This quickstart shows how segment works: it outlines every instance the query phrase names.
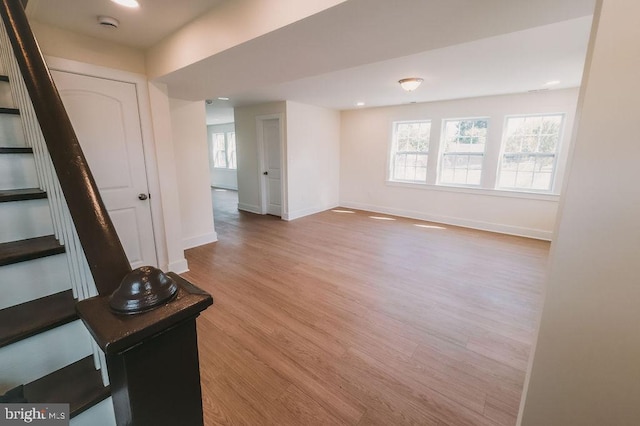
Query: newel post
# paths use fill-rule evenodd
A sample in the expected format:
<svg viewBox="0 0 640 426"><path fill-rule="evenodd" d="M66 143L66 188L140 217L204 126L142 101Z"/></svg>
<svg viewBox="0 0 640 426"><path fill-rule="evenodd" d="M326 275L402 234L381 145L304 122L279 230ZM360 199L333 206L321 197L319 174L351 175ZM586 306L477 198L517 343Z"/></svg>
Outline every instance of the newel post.
<svg viewBox="0 0 640 426"><path fill-rule="evenodd" d="M172 273L165 274L155 268L145 267L135 270L125 278L111 297L95 297L81 301L76 305L79 315L106 356L115 413L118 426L130 425L143 426L203 425L203 417L196 326L196 316L214 302L211 296L177 275Z"/></svg>

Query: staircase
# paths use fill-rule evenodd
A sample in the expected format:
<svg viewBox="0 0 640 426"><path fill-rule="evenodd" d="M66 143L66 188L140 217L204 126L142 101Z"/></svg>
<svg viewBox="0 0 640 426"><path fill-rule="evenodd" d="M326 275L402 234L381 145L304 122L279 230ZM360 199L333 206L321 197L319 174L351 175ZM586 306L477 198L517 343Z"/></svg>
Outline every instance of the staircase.
<svg viewBox="0 0 640 426"><path fill-rule="evenodd" d="M31 404L50 403L69 403L72 426L177 425L202 426L204 422L198 357L196 319L201 312L213 304L212 296L175 274L148 265L133 270L101 197L96 183L30 27L24 9L25 0L0 0L0 224L0 403L22 403L25 410L35 409Z"/></svg>
<svg viewBox="0 0 640 426"><path fill-rule="evenodd" d="M75 307L77 301L72 288L69 255L54 235L54 225L47 194L43 189L36 168L33 149L26 144L20 112L15 106L8 77L0 74L0 396L0 402L70 403L71 425L116 425L108 386L104 385L103 376L96 366L94 358L97 348L83 323L78 318Z"/></svg>

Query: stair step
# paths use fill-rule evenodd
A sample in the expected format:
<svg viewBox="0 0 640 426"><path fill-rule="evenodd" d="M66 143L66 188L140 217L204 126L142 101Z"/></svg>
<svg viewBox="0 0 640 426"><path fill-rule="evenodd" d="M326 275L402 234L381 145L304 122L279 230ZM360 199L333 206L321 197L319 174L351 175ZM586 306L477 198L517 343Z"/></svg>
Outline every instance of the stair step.
<svg viewBox="0 0 640 426"><path fill-rule="evenodd" d="M23 147L27 146L22 125L21 115L0 114L0 147ZM13 105L13 98L9 99L10 92L4 94L2 90L4 85L0 84L0 105L9 106Z"/></svg>
<svg viewBox="0 0 640 426"><path fill-rule="evenodd" d="M31 148L13 145L6 146L0 145L0 189L7 190L40 187L35 159Z"/></svg>
<svg viewBox="0 0 640 426"><path fill-rule="evenodd" d="M0 397L0 404L15 403L25 403L29 402L24 398L24 385L19 386L10 390Z"/></svg>
<svg viewBox="0 0 640 426"><path fill-rule="evenodd" d="M27 199L27 200L15 202L0 202L0 224L6 224L11 226L0 226L0 244L4 243L45 236L53 234L54 230L50 207L47 199ZM0 198L4 191L0 190Z"/></svg>
<svg viewBox="0 0 640 426"><path fill-rule="evenodd" d="M41 258L0 267L0 310L64 291L71 288L71 277L66 252L58 255ZM14 286L13 283L20 283Z"/></svg>
<svg viewBox="0 0 640 426"><path fill-rule="evenodd" d="M0 154L29 154L33 153L33 151L31 147L0 147ZM1 111L3 109L1 108L0 108Z"/></svg>
<svg viewBox="0 0 640 426"><path fill-rule="evenodd" d="M15 108L15 103L12 94L11 89L11 85L7 84L9 80L7 76L0 75L0 106L7 108Z"/></svg>
<svg viewBox="0 0 640 426"><path fill-rule="evenodd" d="M70 426L117 426L114 410L112 397L110 397L105 399L89 409L71 419Z"/></svg>
<svg viewBox="0 0 640 426"><path fill-rule="evenodd" d="M100 372L95 369L93 356L88 356L80 360L24 386L23 392L25 399L31 403L70 403L70 416L74 417L110 396L110 388L103 386Z"/></svg>
<svg viewBox="0 0 640 426"><path fill-rule="evenodd" d="M77 316L75 309L75 301L71 289L63 292L58 293L28 302L8 308L0 310L0 347L2 347L66 323L76 320Z"/></svg>
<svg viewBox="0 0 640 426"><path fill-rule="evenodd" d="M53 255L65 252L65 247L59 244L54 235L45 236L10 242L0 244L0 266L6 265Z"/></svg>
<svg viewBox="0 0 640 426"><path fill-rule="evenodd" d="M38 188L28 188L26 189L0 190L0 202L6 202L21 201L47 198L46 192Z"/></svg>
<svg viewBox="0 0 640 426"><path fill-rule="evenodd" d="M19 109L15 108L12 108L0 107L0 114L6 114L15 115L19 115L20 113Z"/></svg>
<svg viewBox="0 0 640 426"><path fill-rule="evenodd" d="M94 349L91 336L82 321L78 319L24 339L7 346L0 348L0 394L19 385L32 382L92 354Z"/></svg>

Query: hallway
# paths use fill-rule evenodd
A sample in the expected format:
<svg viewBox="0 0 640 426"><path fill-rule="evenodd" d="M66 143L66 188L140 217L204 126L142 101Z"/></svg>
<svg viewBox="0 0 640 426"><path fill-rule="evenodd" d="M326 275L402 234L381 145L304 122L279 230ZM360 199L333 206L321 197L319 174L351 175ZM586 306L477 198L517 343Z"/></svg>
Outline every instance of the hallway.
<svg viewBox="0 0 640 426"><path fill-rule="evenodd" d="M228 227L239 220L240 216L240 212L237 207L238 203L238 192L235 190L231 190L211 187L211 189L215 226L217 235L224 234Z"/></svg>

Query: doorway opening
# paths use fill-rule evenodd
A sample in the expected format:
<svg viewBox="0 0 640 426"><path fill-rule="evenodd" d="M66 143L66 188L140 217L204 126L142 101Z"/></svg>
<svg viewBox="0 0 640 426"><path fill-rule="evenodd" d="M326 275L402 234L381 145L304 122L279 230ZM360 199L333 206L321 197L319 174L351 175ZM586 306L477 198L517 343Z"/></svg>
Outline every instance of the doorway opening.
<svg viewBox="0 0 640 426"><path fill-rule="evenodd" d="M238 193L237 170L238 162L236 146L235 120L233 107L229 107L223 101L205 100L207 123L207 131L210 185L212 193L213 210L216 233L220 235L218 227L224 226L224 218L230 214L237 213ZM236 203L231 205L228 203Z"/></svg>

